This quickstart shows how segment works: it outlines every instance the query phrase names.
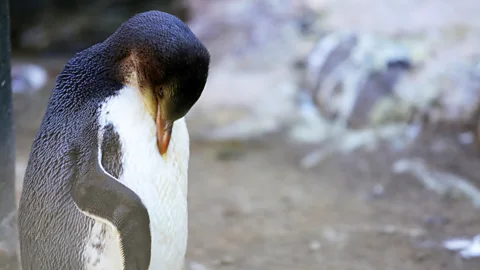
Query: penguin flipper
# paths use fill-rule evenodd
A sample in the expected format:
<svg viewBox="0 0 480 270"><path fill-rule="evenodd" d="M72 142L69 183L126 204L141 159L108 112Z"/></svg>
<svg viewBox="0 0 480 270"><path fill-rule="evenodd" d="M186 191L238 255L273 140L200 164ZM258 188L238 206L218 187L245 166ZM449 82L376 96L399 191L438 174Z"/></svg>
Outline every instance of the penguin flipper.
<svg viewBox="0 0 480 270"><path fill-rule="evenodd" d="M78 177L75 182L72 192L72 196L75 203L80 210L88 215L110 222L118 231L120 235L121 248L124 261L124 270L148 270L151 257L151 245L150 222L148 213L146 208L137 194L121 183L104 172L97 163L96 167L88 174Z"/></svg>

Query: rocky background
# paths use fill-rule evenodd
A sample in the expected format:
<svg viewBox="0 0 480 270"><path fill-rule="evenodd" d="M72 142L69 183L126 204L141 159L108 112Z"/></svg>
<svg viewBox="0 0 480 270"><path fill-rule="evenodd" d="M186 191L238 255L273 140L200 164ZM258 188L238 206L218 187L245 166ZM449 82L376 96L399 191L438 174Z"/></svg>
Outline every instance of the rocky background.
<svg viewBox="0 0 480 270"><path fill-rule="evenodd" d="M72 53L97 43L109 36L120 24L136 13L152 9L159 9L176 15L182 19L187 19L189 10L184 0L161 0L157 1L147 0L140 0L136 1L128 0L113 1L109 0L70 0L66 1L60 0L25 0L15 1L10 1L12 40L14 49L29 52L59 54Z"/></svg>
<svg viewBox="0 0 480 270"><path fill-rule="evenodd" d="M478 210L480 206L478 138L480 74L480 2L475 0L448 1L442 0L274 0L94 1L19 0L11 2L14 65L13 69L19 189L32 138L37 130L56 75L74 52L101 41L133 14L150 9L160 9L174 14L185 20L211 51L212 59L210 77L203 95L187 117L192 141L192 155L190 169L190 236L188 260L191 269L390 269L480 269L480 240L474 238L480 231Z"/></svg>

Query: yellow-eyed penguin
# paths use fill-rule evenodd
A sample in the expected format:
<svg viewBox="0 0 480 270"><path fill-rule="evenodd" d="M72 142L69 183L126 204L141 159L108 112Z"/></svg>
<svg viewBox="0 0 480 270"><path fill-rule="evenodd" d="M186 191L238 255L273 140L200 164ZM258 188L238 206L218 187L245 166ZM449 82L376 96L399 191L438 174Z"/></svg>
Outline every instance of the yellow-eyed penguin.
<svg viewBox="0 0 480 270"><path fill-rule="evenodd" d="M172 15L157 11L150 11L135 16L120 26L116 32L104 41L76 54L66 65L57 78L42 124L33 144L25 177L19 208L20 255L23 270L121 270L178 270L183 268L187 244L188 225L187 214L187 172L189 157L189 137L184 117L201 95L207 80L210 58L208 51L185 24Z"/></svg>

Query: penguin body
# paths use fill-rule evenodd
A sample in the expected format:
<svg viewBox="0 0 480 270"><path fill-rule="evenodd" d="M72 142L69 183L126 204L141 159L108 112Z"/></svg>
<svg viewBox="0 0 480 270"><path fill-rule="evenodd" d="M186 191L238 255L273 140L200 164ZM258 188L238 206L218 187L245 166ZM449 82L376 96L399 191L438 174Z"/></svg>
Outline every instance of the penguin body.
<svg viewBox="0 0 480 270"><path fill-rule="evenodd" d="M104 168L107 173L119 169L114 161L120 156L123 161L117 179L137 194L145 205L149 213L152 242L152 256L150 269L181 269L186 251L188 230L187 209L187 172L189 153L189 138L186 124L184 119L177 120L174 127L171 144L167 153L167 159L163 158L153 146L156 140L154 123L147 113L136 89L125 86L118 95L107 100L102 106L99 121L99 140L104 149L103 153L99 148L99 153L107 156L98 158L105 164L111 164L111 170ZM115 265L118 261L112 262L107 259L121 257L120 248L116 239L118 233L115 227L100 221L95 223L90 233L89 244L86 245L86 258L89 263L87 269L122 269ZM107 150L111 147L121 149L121 153L112 153ZM96 248L97 243L103 243L103 249ZM138 140L139 133L144 135L142 140ZM122 144L113 147L117 142Z"/></svg>
<svg viewBox="0 0 480 270"><path fill-rule="evenodd" d="M196 38L186 25L172 15L156 11L138 14L125 23L107 40L75 55L67 64L58 77L39 131L34 141L25 176L19 209L20 254L23 270L79 269L112 270L182 269L187 245L188 226L187 203L187 172L189 156L189 138L184 116L199 98L206 82L210 58L207 50Z"/></svg>

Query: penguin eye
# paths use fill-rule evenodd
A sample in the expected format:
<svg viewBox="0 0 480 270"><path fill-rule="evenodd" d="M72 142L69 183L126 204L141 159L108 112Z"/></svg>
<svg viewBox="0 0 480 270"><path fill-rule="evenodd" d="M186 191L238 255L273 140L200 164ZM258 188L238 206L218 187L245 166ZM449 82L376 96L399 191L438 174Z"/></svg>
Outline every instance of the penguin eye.
<svg viewBox="0 0 480 270"><path fill-rule="evenodd" d="M156 92L159 98L163 98L164 95L163 86L157 86L156 88Z"/></svg>

